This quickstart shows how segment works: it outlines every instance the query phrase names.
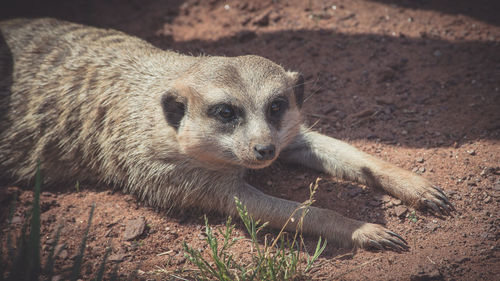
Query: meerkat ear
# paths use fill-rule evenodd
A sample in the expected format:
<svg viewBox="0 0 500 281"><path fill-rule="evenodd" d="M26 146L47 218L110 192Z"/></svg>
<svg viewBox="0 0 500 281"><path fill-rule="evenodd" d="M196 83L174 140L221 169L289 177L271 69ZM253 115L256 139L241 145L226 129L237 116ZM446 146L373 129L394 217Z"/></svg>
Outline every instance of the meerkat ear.
<svg viewBox="0 0 500 281"><path fill-rule="evenodd" d="M161 103L165 117L167 123L171 126L177 131L183 118L185 114L187 101L185 97L180 96L175 90L171 90L164 94L161 99Z"/></svg>
<svg viewBox="0 0 500 281"><path fill-rule="evenodd" d="M300 73L296 72L287 72L288 76L292 79L294 85L293 88L296 102L298 107L301 108L304 100L304 79L302 75Z"/></svg>

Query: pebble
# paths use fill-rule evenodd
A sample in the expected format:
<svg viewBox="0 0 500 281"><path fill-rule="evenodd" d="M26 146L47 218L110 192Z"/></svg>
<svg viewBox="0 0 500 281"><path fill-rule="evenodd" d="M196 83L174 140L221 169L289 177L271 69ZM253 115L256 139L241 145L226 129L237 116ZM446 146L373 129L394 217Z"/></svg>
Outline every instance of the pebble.
<svg viewBox="0 0 500 281"><path fill-rule="evenodd" d="M432 231L436 231L439 227L440 229L440 225L434 222L430 222L426 225L426 229L427 228Z"/></svg>
<svg viewBox="0 0 500 281"><path fill-rule="evenodd" d="M144 232L146 224L145 218L144 217L140 217L134 220L129 220L126 225L123 237L125 241L126 240L132 240L140 236Z"/></svg>
<svg viewBox="0 0 500 281"><path fill-rule="evenodd" d="M185 263L186 262L186 258L183 253L179 252L179 253L172 257L172 262L177 265L180 265Z"/></svg>
<svg viewBox="0 0 500 281"><path fill-rule="evenodd" d="M431 264L427 264L423 266L419 266L414 274L410 275L410 280L413 281L420 281L437 280L441 280L444 278L443 277L436 266L436 265Z"/></svg>
<svg viewBox="0 0 500 281"><path fill-rule="evenodd" d="M439 57L442 56L442 52L439 50L435 50L433 53L433 54L435 57Z"/></svg>
<svg viewBox="0 0 500 281"><path fill-rule="evenodd" d="M391 199L391 203L395 206L401 205L402 203L402 201L398 199L392 198Z"/></svg>
<svg viewBox="0 0 500 281"><path fill-rule="evenodd" d="M485 177L486 177L494 172L494 168L490 167L484 167L480 174L480 176Z"/></svg>
<svg viewBox="0 0 500 281"><path fill-rule="evenodd" d="M399 205L394 208L395 215L398 217L403 218L407 212L409 210L404 206Z"/></svg>
<svg viewBox="0 0 500 281"><path fill-rule="evenodd" d="M472 180L468 180L467 183L467 185L472 186L476 186L476 184L477 186L476 181Z"/></svg>
<svg viewBox="0 0 500 281"><path fill-rule="evenodd" d="M60 253L59 251L58 257L61 259L63 259L63 260L68 258L69 254L67 250L65 249L63 249L63 251L62 249Z"/></svg>
<svg viewBox="0 0 500 281"><path fill-rule="evenodd" d="M19 216L14 216L12 219L11 223L14 224L19 224L23 222L23 219Z"/></svg>
<svg viewBox="0 0 500 281"><path fill-rule="evenodd" d="M381 201L383 203L385 203L390 202L392 198L390 197L392 196L386 195L382 195L382 197L378 200Z"/></svg>
<svg viewBox="0 0 500 281"><path fill-rule="evenodd" d="M56 275L52 277L51 280L52 281L59 281L64 280L63 275Z"/></svg>
<svg viewBox="0 0 500 281"><path fill-rule="evenodd" d="M418 157L417 159L416 157L416 162L419 163L423 163L425 161L422 157Z"/></svg>
<svg viewBox="0 0 500 281"><path fill-rule="evenodd" d="M473 150L468 150L467 153L472 156L476 155L476 152L473 148Z"/></svg>
<svg viewBox="0 0 500 281"><path fill-rule="evenodd" d="M108 257L108 260L114 262L122 262L125 258L128 255L124 253L115 253L117 254L113 254Z"/></svg>

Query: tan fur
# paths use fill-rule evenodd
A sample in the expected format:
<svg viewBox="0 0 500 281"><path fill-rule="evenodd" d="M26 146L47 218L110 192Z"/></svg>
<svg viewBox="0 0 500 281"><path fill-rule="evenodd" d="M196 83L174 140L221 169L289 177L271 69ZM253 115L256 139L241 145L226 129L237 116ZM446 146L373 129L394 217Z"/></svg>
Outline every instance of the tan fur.
<svg viewBox="0 0 500 281"><path fill-rule="evenodd" d="M99 29L51 19L19 19L0 23L2 35L0 39L0 166L3 176L22 182L29 181L40 158L46 183L55 183L94 180L113 186L119 186L152 205L164 208L195 206L235 215L234 197L238 196L256 218L268 221L275 227L281 227L298 204L266 195L242 180L245 169L265 168L279 157L286 162L299 163L329 174L376 186L416 207L438 207L437 211L448 211L447 199L426 180L361 152L341 141L307 130L301 125L300 108L302 100L301 79L297 73L290 72L264 58L255 56L229 57L194 57L157 49L146 42L114 30ZM406 248L401 239L381 226L348 219L332 211L313 207L307 216L304 227L307 232L323 236L345 246L378 247L397 250ZM229 104L238 117L229 123L222 122L221 104ZM259 145L275 145L275 153L260 161L255 151ZM279 115L271 115L271 103L280 104Z"/></svg>

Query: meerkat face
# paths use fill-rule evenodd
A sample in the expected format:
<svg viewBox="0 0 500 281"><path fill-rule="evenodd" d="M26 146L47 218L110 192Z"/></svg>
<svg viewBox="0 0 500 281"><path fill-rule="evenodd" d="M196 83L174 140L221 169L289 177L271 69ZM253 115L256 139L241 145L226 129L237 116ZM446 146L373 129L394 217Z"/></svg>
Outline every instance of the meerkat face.
<svg viewBox="0 0 500 281"><path fill-rule="evenodd" d="M303 79L298 73L290 72L264 58L252 56L233 58L210 57L205 58L176 83L173 91L164 95L162 102L167 123L176 129L177 138L181 152L210 166L235 165L256 169L268 166L277 158L280 152L298 133L301 121L300 110L303 99Z"/></svg>

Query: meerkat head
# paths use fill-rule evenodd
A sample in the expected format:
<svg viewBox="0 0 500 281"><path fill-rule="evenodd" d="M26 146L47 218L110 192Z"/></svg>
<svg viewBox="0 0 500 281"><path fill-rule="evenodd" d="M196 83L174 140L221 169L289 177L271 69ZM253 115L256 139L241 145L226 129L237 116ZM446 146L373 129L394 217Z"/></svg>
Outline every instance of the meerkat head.
<svg viewBox="0 0 500 281"><path fill-rule="evenodd" d="M304 89L302 76L295 72L287 72L280 66L264 58L256 56L243 56L234 58L218 57L203 57L180 78L175 83L171 90L164 94L161 101L166 121L175 131L181 153L214 167L229 165L236 165L256 169L268 166L277 158L281 150L297 135L301 122L300 110L303 100Z"/></svg>

